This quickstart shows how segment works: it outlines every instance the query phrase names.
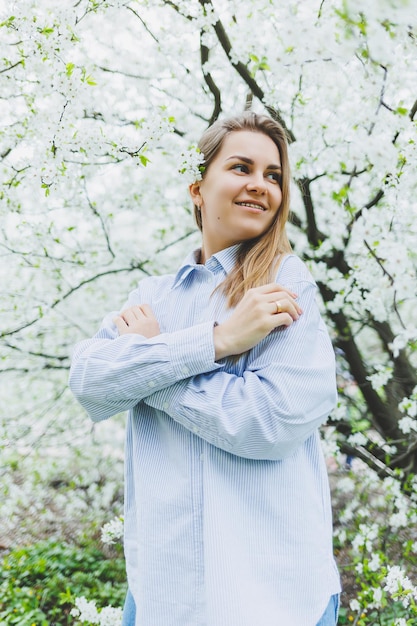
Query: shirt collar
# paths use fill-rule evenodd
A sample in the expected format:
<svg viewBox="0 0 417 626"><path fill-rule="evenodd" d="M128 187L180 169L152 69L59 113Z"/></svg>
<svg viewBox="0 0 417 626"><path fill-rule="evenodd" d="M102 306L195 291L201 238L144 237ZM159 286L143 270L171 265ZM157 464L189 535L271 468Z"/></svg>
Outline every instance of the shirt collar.
<svg viewBox="0 0 417 626"><path fill-rule="evenodd" d="M238 251L240 244L236 244L214 254L208 259L204 265L197 262L200 256L200 248L190 252L184 260L175 276L172 288L177 286L194 270L205 268L212 272L219 264L225 273L225 274L229 274L234 267Z"/></svg>

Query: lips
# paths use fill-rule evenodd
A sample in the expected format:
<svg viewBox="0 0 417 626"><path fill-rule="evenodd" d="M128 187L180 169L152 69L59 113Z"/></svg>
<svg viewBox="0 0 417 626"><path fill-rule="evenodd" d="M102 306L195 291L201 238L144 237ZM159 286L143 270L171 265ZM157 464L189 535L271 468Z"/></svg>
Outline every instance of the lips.
<svg viewBox="0 0 417 626"><path fill-rule="evenodd" d="M264 211L268 210L267 209L263 204L257 202L247 201L241 201L235 203L240 206L244 206Z"/></svg>

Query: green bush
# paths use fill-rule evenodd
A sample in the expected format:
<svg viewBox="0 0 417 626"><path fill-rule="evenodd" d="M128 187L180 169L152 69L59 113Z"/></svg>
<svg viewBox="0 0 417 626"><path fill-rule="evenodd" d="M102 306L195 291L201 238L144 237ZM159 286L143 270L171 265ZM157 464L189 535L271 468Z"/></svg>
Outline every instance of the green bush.
<svg viewBox="0 0 417 626"><path fill-rule="evenodd" d="M8 626L71 626L75 619L69 615L77 595L95 599L97 606L122 606L127 587L123 557L108 558L96 548L89 545L76 546L61 542L46 540L27 547L17 547L2 558L0 565L0 625Z"/></svg>

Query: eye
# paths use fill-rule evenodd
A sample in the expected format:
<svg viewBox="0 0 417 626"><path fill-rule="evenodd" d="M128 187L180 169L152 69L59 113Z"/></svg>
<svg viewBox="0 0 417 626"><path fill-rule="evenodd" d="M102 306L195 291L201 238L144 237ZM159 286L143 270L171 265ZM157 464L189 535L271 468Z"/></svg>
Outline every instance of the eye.
<svg viewBox="0 0 417 626"><path fill-rule="evenodd" d="M242 163L238 163L232 166L233 171L234 170L243 173L248 173L249 169L247 165Z"/></svg>
<svg viewBox="0 0 417 626"><path fill-rule="evenodd" d="M277 172L270 172L267 174L267 178L269 178L277 183L281 186L282 186L282 174Z"/></svg>

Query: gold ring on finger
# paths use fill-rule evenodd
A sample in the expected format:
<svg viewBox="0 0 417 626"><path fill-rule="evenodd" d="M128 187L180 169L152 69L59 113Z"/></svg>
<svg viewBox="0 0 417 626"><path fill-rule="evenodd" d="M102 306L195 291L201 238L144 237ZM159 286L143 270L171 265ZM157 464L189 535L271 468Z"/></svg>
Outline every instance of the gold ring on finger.
<svg viewBox="0 0 417 626"><path fill-rule="evenodd" d="M279 302L280 301L277 301L275 302L276 306L276 314L280 314L282 312L282 308Z"/></svg>

